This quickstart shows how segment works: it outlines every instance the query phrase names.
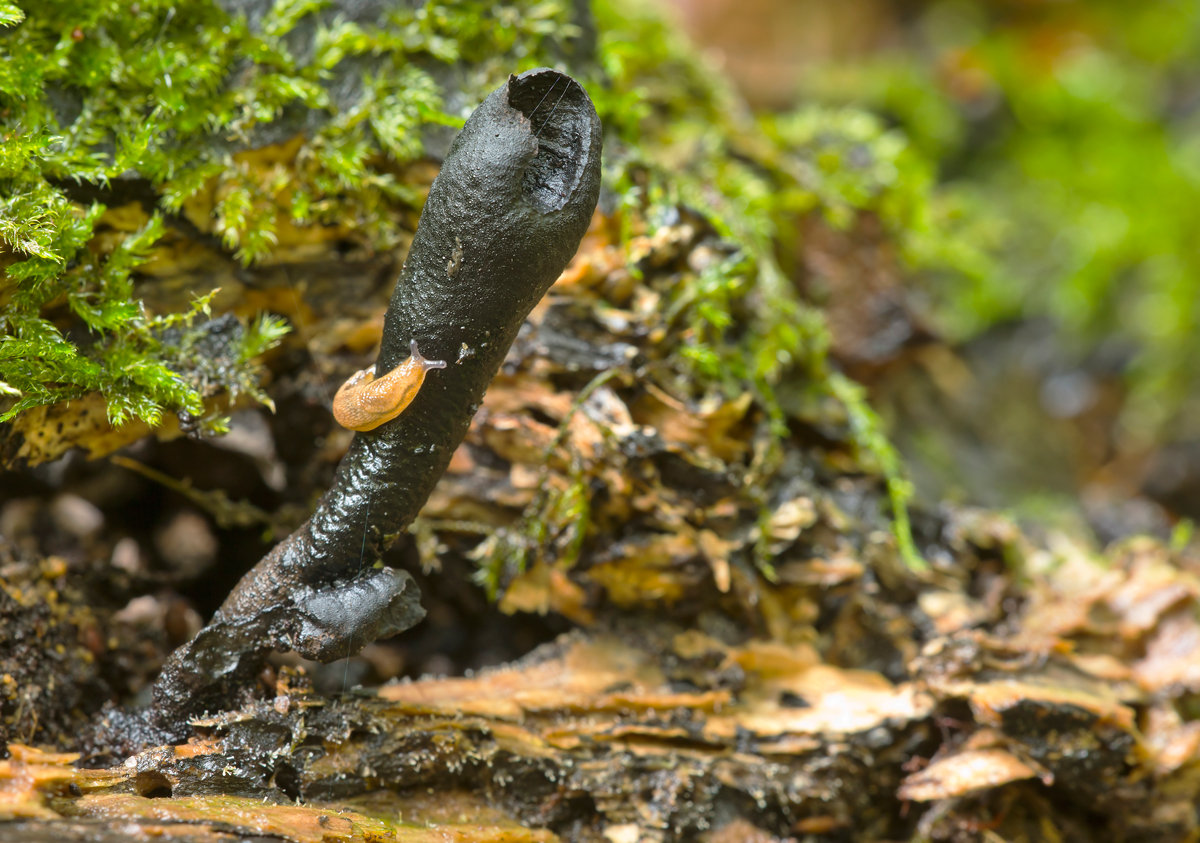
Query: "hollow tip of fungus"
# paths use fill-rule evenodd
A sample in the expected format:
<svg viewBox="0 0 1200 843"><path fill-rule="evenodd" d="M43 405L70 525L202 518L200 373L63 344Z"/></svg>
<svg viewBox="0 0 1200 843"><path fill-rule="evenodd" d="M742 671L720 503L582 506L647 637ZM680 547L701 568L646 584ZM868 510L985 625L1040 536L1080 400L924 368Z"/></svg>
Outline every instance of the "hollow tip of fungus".
<svg viewBox="0 0 1200 843"><path fill-rule="evenodd" d="M537 68L509 78L506 88L507 104L525 117L536 144L536 154L524 173L523 192L538 212L547 213L563 208L579 186L592 157L599 154L599 118L587 93L579 83L568 75L550 68Z"/></svg>

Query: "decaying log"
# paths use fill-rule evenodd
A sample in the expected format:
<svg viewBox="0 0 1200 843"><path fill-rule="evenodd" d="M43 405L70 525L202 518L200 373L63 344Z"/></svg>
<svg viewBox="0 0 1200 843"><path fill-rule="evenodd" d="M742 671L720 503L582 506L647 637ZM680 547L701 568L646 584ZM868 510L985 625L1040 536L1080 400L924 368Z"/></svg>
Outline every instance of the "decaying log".
<svg viewBox="0 0 1200 843"><path fill-rule="evenodd" d="M1119 573L1081 602L1069 591L1071 579L1046 577L1011 635L974 632L933 605L951 606L951 592L928 589L922 601L947 631L930 637L908 680L894 684L877 673L823 664L815 648L760 640L735 645L669 622L644 620L567 636L513 665L463 678L427 678L333 701L313 694L300 674L282 673L272 699L192 723L197 734L186 744L146 750L106 771L69 767L75 756L46 756L19 746L0 768L0 809L13 818L100 824L196 823L238 836L267 834L289 840L425 840L431 826L453 840L674 840L736 833L815 839L958 839L987 827L1006 839L1189 840L1197 831L1195 807L1200 790L1200 729L1176 715L1169 701L1194 679L1196 660L1183 662L1184 675L1155 673L1157 640L1185 638L1200 653L1196 578L1173 570L1159 550L1149 544L1134 549ZM1111 655L1078 653L1071 642L1092 632L1082 613L1103 603L1123 606L1126 621L1160 620L1144 659L1122 675ZM1188 592L1186 611L1160 609L1164 589ZM445 799L461 816L447 819Z"/></svg>

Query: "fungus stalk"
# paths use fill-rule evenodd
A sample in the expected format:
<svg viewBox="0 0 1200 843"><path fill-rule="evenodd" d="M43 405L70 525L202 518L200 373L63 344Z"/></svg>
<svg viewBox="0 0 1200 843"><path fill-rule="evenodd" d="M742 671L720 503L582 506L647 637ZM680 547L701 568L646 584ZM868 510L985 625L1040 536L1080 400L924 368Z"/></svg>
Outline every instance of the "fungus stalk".
<svg viewBox="0 0 1200 843"><path fill-rule="evenodd" d="M191 714L226 707L254 680L270 650L291 650L324 663L353 654L370 642L409 628L424 616L416 587L408 573L377 565L384 551L416 516L449 463L525 318L573 257L592 216L599 195L601 142L599 119L586 92L571 77L546 68L511 77L479 106L456 138L427 199L413 243L390 302L375 372L390 372L408 357L414 341L428 358L448 361L446 368L431 373L402 414L371 431L357 433L329 489L309 520L278 545L242 578L205 629L171 656L154 688L154 720L169 731Z"/></svg>

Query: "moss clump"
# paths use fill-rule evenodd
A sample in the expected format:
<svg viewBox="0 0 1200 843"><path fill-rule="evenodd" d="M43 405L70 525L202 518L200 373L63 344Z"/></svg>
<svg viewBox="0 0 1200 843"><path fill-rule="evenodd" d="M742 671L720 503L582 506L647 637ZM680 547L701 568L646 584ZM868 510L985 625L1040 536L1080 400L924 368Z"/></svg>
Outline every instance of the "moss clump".
<svg viewBox="0 0 1200 843"><path fill-rule="evenodd" d="M719 76L709 71L662 16L628 0L596 0L603 79L593 90L604 124L622 143L606 147L611 183L627 208L638 208L650 227L681 206L699 209L738 250L724 260L713 263L674 290L668 306L689 324L677 353L702 390L708 385L731 397L752 388L780 435L786 430L786 417L801 414L798 408L828 398L841 407L840 420L866 463L885 475L896 520L898 546L910 568L924 567L909 534L906 509L911 492L897 457L860 391L831 369L827 355L829 337L819 312L802 302L775 257L802 215L820 213L835 227L852 227L862 213L877 214L913 261L922 261L930 248L932 165L905 136L862 109L807 107L788 115L754 118ZM786 384L789 396L777 395L779 385Z"/></svg>
<svg viewBox="0 0 1200 843"><path fill-rule="evenodd" d="M186 331L165 342L167 328L190 322L206 308L202 300L187 314L151 315L132 297L131 276L164 234L158 218L111 249L92 237L105 206L79 207L63 191L72 183L117 184L148 182L161 195L160 210L171 215L218 178L223 186L212 212L214 233L246 263L268 258L281 222L307 226L346 221L376 248L394 246L396 229L385 207L419 204L419 197L396 177L396 165L425 155L422 127L432 123L459 124L461 118L445 113L436 68L465 63L469 101L501 72L542 61L542 41L571 34L564 2L454 3L395 9L385 20L363 25L338 14L326 0L281 0L254 18L229 14L213 0L122 2L55 0L23 8L0 2L0 48L6 55L0 74L0 264L0 390L17 399L2 417L97 390L105 396L114 424L135 416L156 425L165 411L204 415L203 397L188 372ZM270 180L241 166L232 152L303 133L296 174ZM281 336L281 323L267 319L246 334L247 350L264 350ZM230 390L253 383L248 355L221 377Z"/></svg>

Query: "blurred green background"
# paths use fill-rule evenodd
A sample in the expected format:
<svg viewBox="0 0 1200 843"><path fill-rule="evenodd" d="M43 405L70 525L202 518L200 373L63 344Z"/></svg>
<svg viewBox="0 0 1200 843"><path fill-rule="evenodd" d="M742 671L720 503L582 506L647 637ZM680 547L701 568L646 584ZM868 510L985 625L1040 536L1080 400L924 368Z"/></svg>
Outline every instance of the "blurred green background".
<svg viewBox="0 0 1200 843"><path fill-rule="evenodd" d="M1136 531L1164 532L1178 516L1200 516L1200 334L1197 330L1200 263L1200 4L1187 0L950 0L928 3L895 0L669 0L679 21L713 65L729 75L769 127L819 105L863 110L882 119L911 160L896 179L930 177L927 205L894 233L896 287L888 302L904 312L910 335L892 354L864 354L854 333L873 320L868 301L839 307L838 300L877 298L880 269L866 264L833 285L821 277L820 232L801 232L794 255L781 254L781 266L829 312L835 357L871 387L926 499L945 496L1049 516L1079 509L1102 539ZM862 252L864 221L834 222Z"/></svg>

